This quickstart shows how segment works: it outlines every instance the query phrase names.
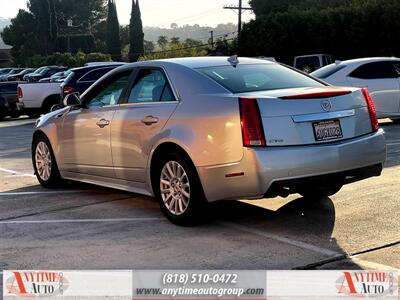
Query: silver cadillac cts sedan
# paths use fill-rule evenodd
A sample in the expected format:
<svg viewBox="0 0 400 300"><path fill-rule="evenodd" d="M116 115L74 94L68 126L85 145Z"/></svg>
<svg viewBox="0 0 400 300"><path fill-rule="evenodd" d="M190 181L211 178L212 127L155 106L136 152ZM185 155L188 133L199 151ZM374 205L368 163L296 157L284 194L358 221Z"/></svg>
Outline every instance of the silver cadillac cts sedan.
<svg viewBox="0 0 400 300"><path fill-rule="evenodd" d="M81 96L73 94L64 99L65 107L43 116L37 121L32 144L33 165L39 182L46 188L58 187L63 180L74 180L156 197L166 217L176 224L188 224L200 219L205 203L221 200L255 199L289 195L295 192L310 198L325 197L337 193L344 184L380 175L386 156L384 133L379 127L373 102L366 89L334 87L274 62L256 59L231 57L202 57L140 62L122 66L105 75Z"/></svg>

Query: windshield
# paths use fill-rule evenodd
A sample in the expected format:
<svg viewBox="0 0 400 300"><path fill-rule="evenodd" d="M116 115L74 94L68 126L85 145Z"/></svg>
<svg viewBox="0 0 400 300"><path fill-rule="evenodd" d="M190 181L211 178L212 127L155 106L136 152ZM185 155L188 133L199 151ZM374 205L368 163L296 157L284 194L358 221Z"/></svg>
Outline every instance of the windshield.
<svg viewBox="0 0 400 300"><path fill-rule="evenodd" d="M259 91L292 88L305 87L318 87L323 86L323 84L311 78L293 70L278 64L255 64L253 65L223 66L202 68L198 69L199 71L223 86L233 93L239 93Z"/></svg>

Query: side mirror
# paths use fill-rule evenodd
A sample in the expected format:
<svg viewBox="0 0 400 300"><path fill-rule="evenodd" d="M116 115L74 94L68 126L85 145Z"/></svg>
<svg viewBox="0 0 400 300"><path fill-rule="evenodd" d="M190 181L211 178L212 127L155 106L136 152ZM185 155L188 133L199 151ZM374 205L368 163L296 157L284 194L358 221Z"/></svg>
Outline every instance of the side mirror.
<svg viewBox="0 0 400 300"><path fill-rule="evenodd" d="M81 105L81 101L79 95L77 93L73 93L68 95L64 98L63 103L64 106L68 106L72 107Z"/></svg>

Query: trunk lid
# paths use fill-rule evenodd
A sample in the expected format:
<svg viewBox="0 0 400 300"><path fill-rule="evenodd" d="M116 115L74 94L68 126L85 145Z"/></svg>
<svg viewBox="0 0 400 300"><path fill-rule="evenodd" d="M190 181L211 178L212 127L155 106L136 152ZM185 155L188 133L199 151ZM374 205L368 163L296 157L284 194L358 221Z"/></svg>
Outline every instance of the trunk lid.
<svg viewBox="0 0 400 300"><path fill-rule="evenodd" d="M265 136L267 146L287 146L320 144L354 138L360 136L370 133L372 130L367 104L361 90L352 88L339 88L328 86L319 88L304 88L284 89L250 93L246 94L241 94L240 97L251 98L257 99Z"/></svg>

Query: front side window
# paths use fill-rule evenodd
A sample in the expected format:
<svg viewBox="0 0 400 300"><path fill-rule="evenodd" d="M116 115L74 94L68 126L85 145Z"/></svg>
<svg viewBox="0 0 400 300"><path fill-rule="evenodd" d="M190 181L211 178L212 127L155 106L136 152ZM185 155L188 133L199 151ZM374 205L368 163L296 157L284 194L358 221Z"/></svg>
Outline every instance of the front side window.
<svg viewBox="0 0 400 300"><path fill-rule="evenodd" d="M397 78L398 76L395 71L394 67L392 63L388 61L384 62L377 62L367 63L357 68L352 72L349 75L350 77L362 79L376 79L393 78Z"/></svg>
<svg viewBox="0 0 400 300"><path fill-rule="evenodd" d="M94 93L86 103L86 107L89 108L98 107L102 107L108 105L115 105L118 103L122 93L129 81L130 76L130 72L125 72L114 77L110 80L104 82L104 86Z"/></svg>
<svg viewBox="0 0 400 300"><path fill-rule="evenodd" d="M238 64L236 67L230 66L220 66L203 68L197 69L202 73L223 86L233 93L240 93L271 90L304 87L320 87L325 85L305 75L278 64L264 64L242 65Z"/></svg>
<svg viewBox="0 0 400 300"><path fill-rule="evenodd" d="M170 86L163 73L161 70L151 69L141 69L138 74L129 96L128 103L160 102L163 101L173 101L175 100Z"/></svg>

